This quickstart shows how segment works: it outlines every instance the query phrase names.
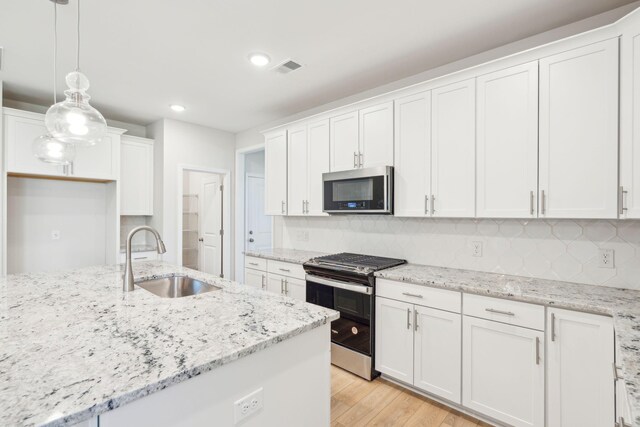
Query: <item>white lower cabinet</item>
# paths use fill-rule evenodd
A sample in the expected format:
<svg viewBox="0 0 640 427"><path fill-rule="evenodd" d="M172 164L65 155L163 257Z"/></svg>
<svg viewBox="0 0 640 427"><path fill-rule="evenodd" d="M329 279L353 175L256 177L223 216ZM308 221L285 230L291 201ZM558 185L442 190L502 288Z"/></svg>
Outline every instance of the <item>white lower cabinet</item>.
<svg viewBox="0 0 640 427"><path fill-rule="evenodd" d="M282 294L289 297L303 301L306 301L306 281L297 278L285 276L277 274L269 273L267 277L266 286L266 290L273 292Z"/></svg>
<svg viewBox="0 0 640 427"><path fill-rule="evenodd" d="M459 404L461 399L460 390L461 324L460 313L454 313L381 297L376 297L376 369L388 376L416 387L437 396Z"/></svg>
<svg viewBox="0 0 640 427"><path fill-rule="evenodd" d="M468 316L463 316L463 379L462 383L463 395L462 404L468 408L513 426L544 426L544 398L545 394L544 383L545 374L544 367L544 332Z"/></svg>
<svg viewBox="0 0 640 427"><path fill-rule="evenodd" d="M245 268L245 273L244 284L253 287L260 289L266 289L266 272L252 269L248 268Z"/></svg>
<svg viewBox="0 0 640 427"><path fill-rule="evenodd" d="M574 426L589 427L612 426L615 420L615 388L612 370L614 363L614 336L612 319L602 316L554 308L547 311L548 334L547 339L547 407L548 427Z"/></svg>

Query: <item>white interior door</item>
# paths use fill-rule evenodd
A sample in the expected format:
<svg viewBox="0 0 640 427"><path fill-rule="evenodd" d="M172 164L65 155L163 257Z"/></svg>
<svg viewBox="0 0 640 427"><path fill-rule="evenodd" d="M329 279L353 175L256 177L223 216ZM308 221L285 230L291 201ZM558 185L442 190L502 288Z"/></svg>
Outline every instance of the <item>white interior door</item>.
<svg viewBox="0 0 640 427"><path fill-rule="evenodd" d="M247 175L246 182L246 232L246 248L249 250L257 250L271 247L271 218L265 214L264 206L265 208L264 200L265 190L264 177L253 175Z"/></svg>
<svg viewBox="0 0 640 427"><path fill-rule="evenodd" d="M220 176L211 174L203 179L201 185L201 200L200 247L200 270L209 274L222 275L221 261L222 253L222 217L221 213L222 205L222 194L220 190Z"/></svg>

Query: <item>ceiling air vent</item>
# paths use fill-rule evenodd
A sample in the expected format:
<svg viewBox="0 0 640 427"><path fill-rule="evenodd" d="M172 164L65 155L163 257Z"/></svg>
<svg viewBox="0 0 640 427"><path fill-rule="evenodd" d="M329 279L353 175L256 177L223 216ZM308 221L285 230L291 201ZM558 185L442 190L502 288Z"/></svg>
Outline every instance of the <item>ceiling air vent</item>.
<svg viewBox="0 0 640 427"><path fill-rule="evenodd" d="M286 60L286 61L276 67L275 66L275 71L284 74L294 71L302 67L302 65L292 60Z"/></svg>

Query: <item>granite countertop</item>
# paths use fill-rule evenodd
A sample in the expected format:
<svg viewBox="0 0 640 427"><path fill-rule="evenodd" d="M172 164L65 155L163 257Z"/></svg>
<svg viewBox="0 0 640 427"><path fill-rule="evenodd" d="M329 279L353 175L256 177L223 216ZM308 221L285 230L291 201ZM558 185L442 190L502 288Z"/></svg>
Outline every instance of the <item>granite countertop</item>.
<svg viewBox="0 0 640 427"><path fill-rule="evenodd" d="M406 264L401 266L376 272L377 277L423 285L521 301L612 316L614 323L616 342L622 360L618 362L622 367L622 371L634 419L636 425L640 425L640 291L621 289L515 276L412 264Z"/></svg>
<svg viewBox="0 0 640 427"><path fill-rule="evenodd" d="M278 248L272 248L266 249L252 251L250 250L244 251L245 255L250 256L292 263L302 264L313 258L326 255L328 253L292 249Z"/></svg>
<svg viewBox="0 0 640 427"><path fill-rule="evenodd" d="M132 253L143 252L152 251L156 252L156 245L154 244L132 244ZM127 246L123 245L120 248L120 253L125 253L126 251L126 247Z"/></svg>
<svg viewBox="0 0 640 427"><path fill-rule="evenodd" d="M241 285L224 279L158 261L135 263L134 271L136 279L182 273L219 286L221 290L184 298L163 299L139 288L129 293L122 292L122 266L90 267L66 272L11 275L0 279L0 425L70 425L102 413L310 330L336 319L337 312L290 298Z"/></svg>

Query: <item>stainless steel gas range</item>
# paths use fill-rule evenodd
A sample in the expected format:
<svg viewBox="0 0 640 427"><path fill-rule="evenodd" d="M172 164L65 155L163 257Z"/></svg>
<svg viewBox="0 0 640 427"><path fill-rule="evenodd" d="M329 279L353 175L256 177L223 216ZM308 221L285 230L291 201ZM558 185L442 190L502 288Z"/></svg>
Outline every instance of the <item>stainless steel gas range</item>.
<svg viewBox="0 0 640 427"><path fill-rule="evenodd" d="M375 369L375 279L374 272L406 263L405 260L347 253L341 253L312 259L303 265L306 272L306 298L308 302L339 311L341 317L331 323L332 342L331 355L332 363L366 379L371 380L380 374Z"/></svg>

